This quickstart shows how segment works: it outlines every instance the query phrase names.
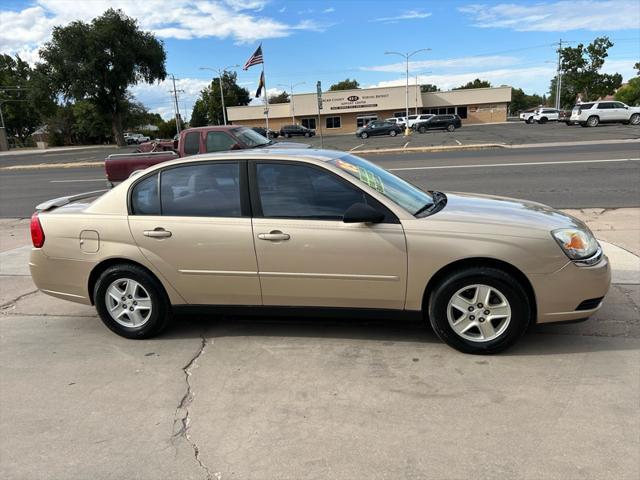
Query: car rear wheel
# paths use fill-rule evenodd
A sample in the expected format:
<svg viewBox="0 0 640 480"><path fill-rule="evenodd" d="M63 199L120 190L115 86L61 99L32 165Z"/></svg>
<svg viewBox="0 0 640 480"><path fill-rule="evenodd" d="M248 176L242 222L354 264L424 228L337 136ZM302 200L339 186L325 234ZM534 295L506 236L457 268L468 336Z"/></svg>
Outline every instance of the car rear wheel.
<svg viewBox="0 0 640 480"><path fill-rule="evenodd" d="M455 126L453 124L449 124L446 129L447 129L448 132L452 132L455 131Z"/></svg>
<svg viewBox="0 0 640 480"><path fill-rule="evenodd" d="M633 125L639 125L640 123L640 114L638 113L634 113L630 118L629 123Z"/></svg>
<svg viewBox="0 0 640 480"><path fill-rule="evenodd" d="M526 123L528 124L532 124L534 120L532 119L534 118L530 117L526 119Z"/></svg>
<svg viewBox="0 0 640 480"><path fill-rule="evenodd" d="M426 131L426 127L422 126L421 125L418 129L419 133L425 133Z"/></svg>
<svg viewBox="0 0 640 480"><path fill-rule="evenodd" d="M367 132L362 132L361 134L361 138L365 139L369 137L367 136L369 136Z"/></svg>
<svg viewBox="0 0 640 480"><path fill-rule="evenodd" d="M159 281L142 268L132 265L122 264L107 268L99 277L95 285L93 296L95 305L99 315L105 325L115 333L126 338L139 339L148 338L158 334L169 324L171 311L169 301L163 288Z"/></svg>
<svg viewBox="0 0 640 480"><path fill-rule="evenodd" d="M549 118L543 117L538 120L538 123L543 124L547 123L548 119Z"/></svg>
<svg viewBox="0 0 640 480"><path fill-rule="evenodd" d="M395 137L397 135L397 131L395 130L391 130L389 134L391 135L389 136Z"/></svg>
<svg viewBox="0 0 640 480"><path fill-rule="evenodd" d="M588 127L594 127L598 126L599 122L599 118L596 116L591 116L587 119L587 121L586 123Z"/></svg>
<svg viewBox="0 0 640 480"><path fill-rule="evenodd" d="M304 136L308 138L309 137L311 136L309 132L305 132Z"/></svg>
<svg viewBox="0 0 640 480"><path fill-rule="evenodd" d="M464 353L481 354L497 353L513 345L525 331L530 321L531 307L526 293L516 278L502 270L491 267L470 267L455 272L436 286L429 299L428 317L435 333L448 345Z"/></svg>

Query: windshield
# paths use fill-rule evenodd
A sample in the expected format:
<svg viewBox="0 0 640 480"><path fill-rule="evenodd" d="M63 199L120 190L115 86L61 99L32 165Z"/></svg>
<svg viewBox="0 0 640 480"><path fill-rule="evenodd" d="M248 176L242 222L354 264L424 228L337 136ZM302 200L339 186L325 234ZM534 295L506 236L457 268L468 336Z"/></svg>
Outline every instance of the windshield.
<svg viewBox="0 0 640 480"><path fill-rule="evenodd" d="M250 148L257 147L270 144L271 141L253 130L245 127L240 127L232 132L246 145Z"/></svg>
<svg viewBox="0 0 640 480"><path fill-rule="evenodd" d="M376 190L413 215L427 205L433 204L433 199L429 194L421 190L384 169L359 157L351 155L346 155L338 159L334 159L329 162L348 173L363 183Z"/></svg>

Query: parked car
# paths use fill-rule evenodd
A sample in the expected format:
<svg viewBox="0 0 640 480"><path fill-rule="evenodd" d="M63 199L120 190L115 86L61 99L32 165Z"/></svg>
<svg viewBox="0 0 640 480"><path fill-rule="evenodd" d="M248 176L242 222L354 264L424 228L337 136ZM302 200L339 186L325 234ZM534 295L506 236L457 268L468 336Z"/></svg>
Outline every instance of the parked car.
<svg viewBox="0 0 640 480"><path fill-rule="evenodd" d="M390 122L377 120L370 122L366 125L357 129L356 136L365 139L371 136L388 135L395 136L403 131L403 128L396 124Z"/></svg>
<svg viewBox="0 0 640 480"><path fill-rule="evenodd" d="M436 115L432 116L427 120L414 124L413 129L421 133L425 133L427 130L434 129L444 129L450 132L454 131L462 126L461 120L459 116L455 114L447 114L445 115Z"/></svg>
<svg viewBox="0 0 640 480"><path fill-rule="evenodd" d="M315 130L305 127L301 125L284 125L280 130L280 135L289 138L293 136L300 136L311 137L315 135Z"/></svg>
<svg viewBox="0 0 640 480"><path fill-rule="evenodd" d="M532 118L534 122L542 124L546 123L550 121L558 121L559 119L560 110L553 108L548 108L540 108L535 111Z"/></svg>
<svg viewBox="0 0 640 480"><path fill-rule="evenodd" d="M45 294L95 307L107 328L124 337L138 339L154 336L166 328L172 315L191 308L230 312L319 314L341 312L345 317L354 312L429 320L436 334L450 346L467 353L496 353L514 344L530 324L585 319L598 310L610 284L610 263L588 227L577 219L542 204L499 197L421 190L374 164L345 152L259 149L246 152L207 154L153 166L104 194L97 192L55 199L39 205L31 220L32 249L29 264L34 284Z"/></svg>
<svg viewBox="0 0 640 480"><path fill-rule="evenodd" d="M210 126L186 129L181 132L177 140L173 140L173 150L169 151L164 150L148 151L140 153L116 154L109 155L105 161L105 169L108 186L112 186L117 182L125 180L133 173L144 169L150 166L180 157L211 152L269 147L286 148L308 148L308 146L299 143L287 142L275 142L262 136L250 128L234 125L225 126Z"/></svg>
<svg viewBox="0 0 640 480"><path fill-rule="evenodd" d="M564 122L564 123L569 126L574 125L577 123L571 121L571 110L561 110L559 114L558 122Z"/></svg>
<svg viewBox="0 0 640 480"><path fill-rule="evenodd" d="M279 136L279 132L271 129L267 129L262 127L251 127L254 131L265 137L270 139L274 139L278 137Z"/></svg>
<svg viewBox="0 0 640 480"><path fill-rule="evenodd" d="M407 126L412 129L414 125L428 120L434 116L433 114L422 114L418 115L409 115L407 122Z"/></svg>
<svg viewBox="0 0 640 480"><path fill-rule="evenodd" d="M602 123L619 123L635 125L640 125L640 107L631 107L621 102L613 101L598 101L578 104L573 107L570 121L577 123L584 127L594 127Z"/></svg>
<svg viewBox="0 0 640 480"><path fill-rule="evenodd" d="M125 132L124 137L125 140L128 145L141 143L137 141L142 135L143 134L133 133L126 133Z"/></svg>
<svg viewBox="0 0 640 480"><path fill-rule="evenodd" d="M529 124L534 122L533 121L533 117L537 109L530 109L524 111L520 113L519 118L522 121L524 121Z"/></svg>
<svg viewBox="0 0 640 480"><path fill-rule="evenodd" d="M405 117L391 117L384 120L386 122L392 123L404 128L406 124L406 120Z"/></svg>

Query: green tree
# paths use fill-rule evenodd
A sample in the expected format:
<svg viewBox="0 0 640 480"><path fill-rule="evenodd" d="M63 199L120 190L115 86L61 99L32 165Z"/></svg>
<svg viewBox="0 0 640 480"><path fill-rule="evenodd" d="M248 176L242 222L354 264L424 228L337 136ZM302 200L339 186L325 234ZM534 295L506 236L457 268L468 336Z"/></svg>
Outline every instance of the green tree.
<svg viewBox="0 0 640 480"><path fill-rule="evenodd" d="M290 102L289 95L286 91L284 91L276 95L273 95L269 96L269 101L268 99L269 104L288 103Z"/></svg>
<svg viewBox="0 0 640 480"><path fill-rule="evenodd" d="M330 86L329 91L336 91L343 90L356 89L360 87L359 83L354 79L352 80L348 78L344 80L336 83Z"/></svg>
<svg viewBox="0 0 640 480"><path fill-rule="evenodd" d="M159 129L156 135L160 138L166 139L170 139L174 137L177 132L175 118L171 119L166 121L163 121L159 126L158 124ZM185 128L184 122L181 121L180 126L181 126L181 130Z"/></svg>
<svg viewBox="0 0 640 480"><path fill-rule="evenodd" d="M640 62L637 62L635 63L633 68L637 71L637 75L639 75L640 77Z"/></svg>
<svg viewBox="0 0 640 480"><path fill-rule="evenodd" d="M615 94L615 99L624 103L631 106L640 106L640 77L635 77L629 81L626 85L622 86Z"/></svg>
<svg viewBox="0 0 640 480"><path fill-rule="evenodd" d="M488 88L492 87L490 82L485 80L481 80L478 78L474 79L476 80L471 81L466 84L459 87L453 89L453 90L468 89L484 88Z"/></svg>
<svg viewBox="0 0 640 480"><path fill-rule="evenodd" d="M420 85L421 93L436 92L440 91L440 90L436 85L430 84L422 84L424 85Z"/></svg>
<svg viewBox="0 0 640 480"><path fill-rule="evenodd" d="M89 23L75 21L64 27L58 26L53 29L52 38L40 51L40 56L44 61L43 68L46 72L54 89L68 99L83 100L91 100L101 113L109 116L113 135L118 145L125 145L123 134L123 116L125 112L128 87L141 82L152 83L158 80L164 80L166 76L165 64L166 56L163 44L150 33L139 30L136 20L126 16L121 10L108 9L103 15L94 19Z"/></svg>
<svg viewBox="0 0 640 480"><path fill-rule="evenodd" d="M571 107L580 96L583 101L595 100L598 98L613 94L620 86L622 82L622 77L619 73L611 74L599 73L608 55L608 51L614 44L606 37L598 37L590 44L586 46L581 43L574 47L568 47L561 49L560 54L563 72L560 101L561 99L561 107ZM550 87L550 96L555 99L557 78L553 77Z"/></svg>
<svg viewBox="0 0 640 480"><path fill-rule="evenodd" d="M43 123L45 117L54 114L56 107L52 92L47 89L39 72L31 67L18 56L14 58L3 53L0 57L0 105L4 119L7 134L9 138L18 138L22 143Z"/></svg>
<svg viewBox="0 0 640 480"><path fill-rule="evenodd" d="M220 85L219 78L217 77L212 79L211 85L202 90L199 99L195 102L190 125L197 126L217 124L223 124L223 117L220 90ZM224 90L224 101L226 107L248 105L251 99L249 91L237 84L237 73L224 71L222 78L222 82Z"/></svg>
<svg viewBox="0 0 640 480"><path fill-rule="evenodd" d="M514 115L524 110L542 105L544 105L546 99L539 95L535 94L531 95L527 95L522 89L516 88L512 88L512 97L510 105L510 113Z"/></svg>
<svg viewBox="0 0 640 480"><path fill-rule="evenodd" d="M111 131L109 118L100 112L96 106L92 102L85 100L81 100L72 105L72 112L74 119L73 131L75 139L80 143L87 144L95 144L107 142L111 137Z"/></svg>

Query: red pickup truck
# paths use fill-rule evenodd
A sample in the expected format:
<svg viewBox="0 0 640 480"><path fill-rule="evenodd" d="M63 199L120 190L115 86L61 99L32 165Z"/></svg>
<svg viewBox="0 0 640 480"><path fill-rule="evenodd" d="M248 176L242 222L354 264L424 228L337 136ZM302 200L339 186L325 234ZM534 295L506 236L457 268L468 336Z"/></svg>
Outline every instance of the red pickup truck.
<svg viewBox="0 0 640 480"><path fill-rule="evenodd" d="M310 148L307 144L288 142L275 142L262 136L253 130L243 126L230 125L228 126L210 126L186 129L181 132L178 140L173 142L173 150L109 155L105 161L105 169L107 180L109 186L127 179L132 173L162 162L182 157L204 153L234 150L271 147L284 148Z"/></svg>

